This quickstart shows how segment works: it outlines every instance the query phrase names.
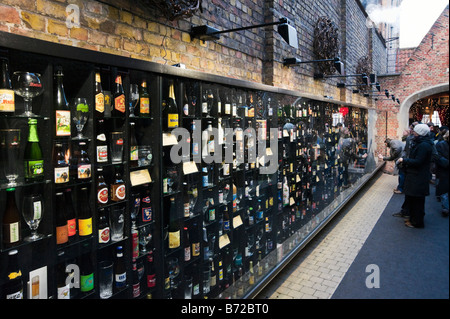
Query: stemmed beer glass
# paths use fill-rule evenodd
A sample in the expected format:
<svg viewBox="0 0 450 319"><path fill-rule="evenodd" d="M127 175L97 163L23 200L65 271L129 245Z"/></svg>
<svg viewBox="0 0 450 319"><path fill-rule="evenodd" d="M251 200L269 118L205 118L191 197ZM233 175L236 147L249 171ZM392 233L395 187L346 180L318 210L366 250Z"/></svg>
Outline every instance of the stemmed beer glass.
<svg viewBox="0 0 450 319"><path fill-rule="evenodd" d="M26 222L31 230L31 235L23 239L28 242L37 241L35 240L42 239L43 235L37 233L37 229L41 220L42 220L43 212L44 208L42 194L28 194L24 196L23 203L22 214Z"/></svg>
<svg viewBox="0 0 450 319"><path fill-rule="evenodd" d="M82 134L82 131L89 118L89 106L86 98L74 98L71 103L71 107L72 119L76 127L77 131L77 136L72 139L77 140L82 140L87 138Z"/></svg>
<svg viewBox="0 0 450 319"><path fill-rule="evenodd" d="M18 116L29 117L34 117L38 116L32 112L32 99L42 94L43 90L43 86L40 79L40 74L36 73L27 72L19 71L13 72L12 81L13 88L16 94L20 96L24 99L24 113Z"/></svg>

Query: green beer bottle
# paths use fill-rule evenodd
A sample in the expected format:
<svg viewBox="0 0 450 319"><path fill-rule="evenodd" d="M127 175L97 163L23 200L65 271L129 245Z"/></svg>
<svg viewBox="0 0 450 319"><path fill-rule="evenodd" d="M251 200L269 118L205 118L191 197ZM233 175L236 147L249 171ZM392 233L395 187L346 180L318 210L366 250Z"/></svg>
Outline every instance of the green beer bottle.
<svg viewBox="0 0 450 319"><path fill-rule="evenodd" d="M29 182L42 181L44 178L44 164L42 152L39 143L39 138L37 132L37 119L28 119L29 129L28 141L25 148L24 158L25 176L25 182Z"/></svg>

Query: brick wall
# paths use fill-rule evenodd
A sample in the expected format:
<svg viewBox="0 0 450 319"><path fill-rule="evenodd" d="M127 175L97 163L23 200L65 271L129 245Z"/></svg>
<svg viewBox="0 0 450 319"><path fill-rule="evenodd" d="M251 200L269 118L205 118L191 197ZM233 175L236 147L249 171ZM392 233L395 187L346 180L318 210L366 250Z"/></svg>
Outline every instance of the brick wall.
<svg viewBox="0 0 450 319"><path fill-rule="evenodd" d="M321 16L327 16L340 27L340 50L349 73L354 71L356 59L371 53L375 58L374 65L385 59L385 49L382 39L371 36L365 24L366 15L358 0L298 0L294 1L274 0L203 0L203 11L189 18L171 21L162 16L148 1L114 0L91 1L87 0L2 0L0 4L0 30L73 46L165 64L183 63L189 69L291 89L321 97L327 94L335 99L371 107L373 101L351 93L348 89L338 89L336 85L337 79L313 80L315 65L309 64L288 68L281 64L284 57L297 57L304 60L315 59L312 49L315 22ZM275 27L268 27L224 34L220 40L204 42L190 37L189 32L192 25L207 24L220 30L274 21L286 15L294 24L298 32L299 50L293 49L282 40ZM71 27L66 23L74 11L68 9L68 5L76 5L80 11L80 27Z"/></svg>
<svg viewBox="0 0 450 319"><path fill-rule="evenodd" d="M379 150L385 150L383 145L386 120L386 111L387 113L387 135L391 138L401 138L402 132L408 125L408 118L409 108L414 101L432 94L443 92L448 92L449 74L449 7L447 6L430 30L412 54L400 74L380 77L379 80L383 89L388 89L391 94L394 93L397 99L398 97L402 105L395 103L391 100L382 100L377 102L378 119L377 122L377 144ZM422 93L416 97L417 92Z"/></svg>

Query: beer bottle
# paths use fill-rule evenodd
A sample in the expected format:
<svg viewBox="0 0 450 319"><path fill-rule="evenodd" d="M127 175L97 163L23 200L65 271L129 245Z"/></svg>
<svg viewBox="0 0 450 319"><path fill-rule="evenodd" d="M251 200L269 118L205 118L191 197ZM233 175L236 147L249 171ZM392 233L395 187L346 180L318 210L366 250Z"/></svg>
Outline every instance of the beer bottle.
<svg viewBox="0 0 450 319"><path fill-rule="evenodd" d="M138 165L138 146L135 133L135 124L136 123L132 122L130 124L130 156L130 167L137 167Z"/></svg>
<svg viewBox="0 0 450 319"><path fill-rule="evenodd" d="M124 117L125 115L126 110L125 105L125 95L124 90L122 84L122 79L120 75L118 75L115 80L115 90L113 94L113 103L112 116L115 117Z"/></svg>
<svg viewBox="0 0 450 319"><path fill-rule="evenodd" d="M105 205L108 203L109 197L108 186L105 181L103 174L103 168L98 166L97 171L97 190L96 188L97 194L97 201L99 205Z"/></svg>
<svg viewBox="0 0 450 319"><path fill-rule="evenodd" d="M66 211L66 206L64 194L61 191L56 194L56 203L55 205L56 209L55 214L56 212L56 242L58 246L66 244L68 241L68 227Z"/></svg>
<svg viewBox="0 0 450 319"><path fill-rule="evenodd" d="M104 119L99 119L97 123L98 123L97 127L96 146L96 155L97 163L107 163L108 161L108 148L106 134L104 126Z"/></svg>
<svg viewBox="0 0 450 319"><path fill-rule="evenodd" d="M88 155L87 150L86 142L79 142L80 153L79 153L77 169L78 174L77 174L79 182L80 181L85 181L90 179L91 177L92 171L91 173L92 168L90 160Z"/></svg>
<svg viewBox="0 0 450 319"><path fill-rule="evenodd" d="M141 116L150 116L150 101L149 94L147 88L147 84L146 80L143 80L141 84L140 90L139 93L139 102L138 115Z"/></svg>
<svg viewBox="0 0 450 319"><path fill-rule="evenodd" d="M16 204L15 195L15 188L6 188L7 196L6 209L4 213L2 222L3 234L3 243L5 247L11 247L21 242L21 218Z"/></svg>
<svg viewBox="0 0 450 319"><path fill-rule="evenodd" d="M67 221L68 229L68 236L69 242L74 242L77 231L77 228L76 217L72 199L72 191L69 187L68 189L66 189L64 193L65 197L65 204Z"/></svg>
<svg viewBox="0 0 450 319"><path fill-rule="evenodd" d="M152 288L156 286L156 273L153 258L153 252L154 251L150 250L147 255L147 265L146 269L147 279L147 286L148 288Z"/></svg>
<svg viewBox="0 0 450 319"><path fill-rule="evenodd" d="M180 245L180 228L177 211L177 206L175 201L175 197L171 196L173 197L170 197L169 216L169 230L168 228L169 236L169 249L174 249L179 247Z"/></svg>
<svg viewBox="0 0 450 319"><path fill-rule="evenodd" d="M179 125L179 119L178 108L176 103L175 96L174 85L173 80L171 80L169 86L169 96L163 111L164 113L164 123L165 121L163 128L168 131L177 128Z"/></svg>
<svg viewBox="0 0 450 319"><path fill-rule="evenodd" d="M61 184L68 183L69 181L69 166L68 162L66 162L65 154L63 148L63 144L58 142L56 144L55 142L54 153L54 180L55 184Z"/></svg>
<svg viewBox="0 0 450 319"><path fill-rule="evenodd" d="M104 94L101 83L101 77L99 72L96 72L95 77L95 106L94 111L96 119L97 118L102 118L104 117L105 107Z"/></svg>
<svg viewBox="0 0 450 319"><path fill-rule="evenodd" d="M94 272L93 265L90 253L87 253L81 256L80 269L80 291L85 294L89 293L90 292L94 289Z"/></svg>
<svg viewBox="0 0 450 319"><path fill-rule="evenodd" d="M29 128L29 132L28 141L26 145L24 155L25 177L25 181L27 182L42 181L44 177L44 162L42 153L37 132L37 120L31 118L28 120Z"/></svg>
<svg viewBox="0 0 450 319"><path fill-rule="evenodd" d="M110 227L106 214L105 207L104 209L103 207L99 209L99 213L98 232L98 241L100 244L104 244L109 242L110 240Z"/></svg>
<svg viewBox="0 0 450 319"><path fill-rule="evenodd" d="M125 199L126 193L126 189L124 180L123 180L120 172L120 168L119 166L115 166L115 177L114 181L111 185L111 189L110 196L112 201L117 202Z"/></svg>
<svg viewBox="0 0 450 319"><path fill-rule="evenodd" d="M120 290L120 289L124 289L126 286L126 270L125 263L123 255L123 247L121 246L117 246L116 261L114 264L115 269L114 270L114 275L115 287Z"/></svg>
<svg viewBox="0 0 450 319"><path fill-rule="evenodd" d="M23 283L21 270L18 263L18 250L11 250L8 254L8 262L6 282L3 289L5 299L23 299Z"/></svg>
<svg viewBox="0 0 450 319"><path fill-rule="evenodd" d="M71 117L69 105L66 98L64 89L63 80L64 74L61 66L57 66L55 72L54 76L55 86L54 99L54 104L56 124L56 136L71 136Z"/></svg>
<svg viewBox="0 0 450 319"><path fill-rule="evenodd" d="M15 97L10 78L8 66L8 59L5 57L0 57L1 63L2 64L0 74L0 113L9 113L13 114L15 110Z"/></svg>
<svg viewBox="0 0 450 319"><path fill-rule="evenodd" d="M186 262L190 261L191 257L191 244L189 238L188 228L184 226L183 231L183 236L184 254L184 261Z"/></svg>
<svg viewBox="0 0 450 319"><path fill-rule="evenodd" d="M150 189L148 187L145 192L144 196L142 196L140 203L142 222L149 222L152 220L153 216L151 201L150 193Z"/></svg>
<svg viewBox="0 0 450 319"><path fill-rule="evenodd" d="M78 223L79 235L82 239L92 235L92 229L93 231L92 222L92 213L90 209L88 197L88 187L82 187L79 192L78 207Z"/></svg>

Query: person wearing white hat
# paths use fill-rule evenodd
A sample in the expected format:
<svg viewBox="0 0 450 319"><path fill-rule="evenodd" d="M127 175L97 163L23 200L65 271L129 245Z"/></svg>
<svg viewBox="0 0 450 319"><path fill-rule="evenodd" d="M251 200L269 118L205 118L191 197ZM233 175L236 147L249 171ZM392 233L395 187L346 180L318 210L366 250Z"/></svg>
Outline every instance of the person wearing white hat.
<svg viewBox="0 0 450 319"><path fill-rule="evenodd" d="M404 193L410 215L410 219L405 221L405 226L413 228L424 228L425 202L425 197L429 195L429 175L432 151L433 143L429 136L430 129L428 125L424 124L417 124L414 128L413 134L414 136L414 141L408 158L399 157L397 164L402 163L406 173L405 178Z"/></svg>

